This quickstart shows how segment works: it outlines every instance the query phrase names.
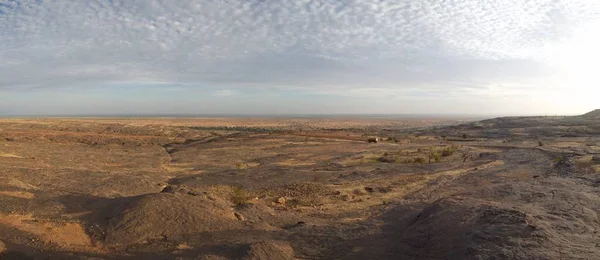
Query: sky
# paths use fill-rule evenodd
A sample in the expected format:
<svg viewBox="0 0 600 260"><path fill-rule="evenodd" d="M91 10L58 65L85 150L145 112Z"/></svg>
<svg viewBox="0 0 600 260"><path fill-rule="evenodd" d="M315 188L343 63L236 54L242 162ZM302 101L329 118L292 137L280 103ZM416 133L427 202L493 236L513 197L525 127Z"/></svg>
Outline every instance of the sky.
<svg viewBox="0 0 600 260"><path fill-rule="evenodd" d="M237 114L455 114L494 115L561 115L580 114L600 107L600 88L597 69L600 64L600 1L592 0L183 0L0 0L0 115Z"/></svg>

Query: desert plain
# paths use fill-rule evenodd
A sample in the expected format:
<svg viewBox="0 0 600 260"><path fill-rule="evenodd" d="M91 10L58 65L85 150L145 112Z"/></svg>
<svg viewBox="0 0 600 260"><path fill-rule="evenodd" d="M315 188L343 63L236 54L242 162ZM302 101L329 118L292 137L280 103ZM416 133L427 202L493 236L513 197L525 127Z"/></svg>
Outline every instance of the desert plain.
<svg viewBox="0 0 600 260"><path fill-rule="evenodd" d="M510 259L600 259L600 110L579 116L531 117L505 117L485 120L436 118L351 117L285 118L8 118L0 119L0 259Z"/></svg>

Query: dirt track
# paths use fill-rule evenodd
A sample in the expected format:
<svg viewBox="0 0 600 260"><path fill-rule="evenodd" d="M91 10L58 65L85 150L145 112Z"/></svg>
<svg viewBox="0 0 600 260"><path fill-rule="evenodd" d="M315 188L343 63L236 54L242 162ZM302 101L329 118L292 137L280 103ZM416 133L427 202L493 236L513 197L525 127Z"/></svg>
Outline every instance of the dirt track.
<svg viewBox="0 0 600 260"><path fill-rule="evenodd" d="M407 130L411 122L333 120L309 121L262 120L257 123L220 120L166 120L1 120L0 128L0 239L7 248L0 259L42 258L47 259L422 259L599 259L600 163L593 161L593 155L600 153L600 119L589 115L585 117L503 118L453 126L431 127L437 123L430 120L418 130ZM375 144L366 143L367 136L381 136L385 141Z"/></svg>

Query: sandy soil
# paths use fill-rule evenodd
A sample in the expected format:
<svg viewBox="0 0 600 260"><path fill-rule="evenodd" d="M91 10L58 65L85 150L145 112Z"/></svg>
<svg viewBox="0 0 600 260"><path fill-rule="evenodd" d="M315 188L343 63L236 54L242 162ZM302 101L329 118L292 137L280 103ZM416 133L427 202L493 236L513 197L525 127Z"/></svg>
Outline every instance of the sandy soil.
<svg viewBox="0 0 600 260"><path fill-rule="evenodd" d="M433 119L417 120L350 118L206 118L100 119L94 118L0 119L0 259L599 259L600 219L600 162L600 119L595 112L579 117L547 117L501 118L472 122ZM379 143L367 143L369 137L381 137Z"/></svg>

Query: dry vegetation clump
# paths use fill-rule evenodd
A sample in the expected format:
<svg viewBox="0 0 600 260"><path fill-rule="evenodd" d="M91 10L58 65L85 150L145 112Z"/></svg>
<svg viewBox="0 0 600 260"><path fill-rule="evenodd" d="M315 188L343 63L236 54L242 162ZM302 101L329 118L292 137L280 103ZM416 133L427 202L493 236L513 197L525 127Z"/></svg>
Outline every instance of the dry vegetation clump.
<svg viewBox="0 0 600 260"><path fill-rule="evenodd" d="M236 165L236 169L240 169L241 170L249 168L248 164L244 163L237 163Z"/></svg>
<svg viewBox="0 0 600 260"><path fill-rule="evenodd" d="M238 186L226 185L212 185L208 187L207 186L205 194L210 198L212 197L225 198L235 206L245 205L251 200L257 197L258 193L256 191Z"/></svg>
<svg viewBox="0 0 600 260"><path fill-rule="evenodd" d="M441 156L444 157L452 156L458 149L455 145L450 145L452 146L447 146L442 149Z"/></svg>
<svg viewBox="0 0 600 260"><path fill-rule="evenodd" d="M556 156L553 160L553 163L556 165L564 164L568 159L563 155L558 155L560 156Z"/></svg>
<svg viewBox="0 0 600 260"><path fill-rule="evenodd" d="M397 143L399 142L396 137L391 136L386 139L388 142L393 142Z"/></svg>
<svg viewBox="0 0 600 260"><path fill-rule="evenodd" d="M407 158L402 161L403 163L408 164L423 164L427 162L425 158L421 157L415 157L413 158Z"/></svg>
<svg viewBox="0 0 600 260"><path fill-rule="evenodd" d="M412 162L415 163L422 164L426 162L426 159L422 157L416 157L412 159Z"/></svg>
<svg viewBox="0 0 600 260"><path fill-rule="evenodd" d="M420 164L425 163L440 162L443 157L449 157L453 155L458 151L458 147L454 145L449 145L441 148L434 146L430 147L428 152L424 155L428 157L428 161L422 157L410 157L412 153L408 151L406 152L401 151L395 152L385 152L380 156L374 156L363 159L363 163L389 163ZM418 149L417 153L421 154L424 152L420 149Z"/></svg>
<svg viewBox="0 0 600 260"><path fill-rule="evenodd" d="M235 168L239 170L245 170L251 168L257 167L260 166L260 163L256 162L250 162L248 163L242 162L235 164Z"/></svg>
<svg viewBox="0 0 600 260"><path fill-rule="evenodd" d="M475 155L476 154L470 151L463 151L461 154L462 162L464 163L469 159L474 157Z"/></svg>
<svg viewBox="0 0 600 260"><path fill-rule="evenodd" d="M442 156L437 147L430 147L429 154L428 152L429 163L431 163L433 161L437 163L438 162L441 160L441 156Z"/></svg>
<svg viewBox="0 0 600 260"><path fill-rule="evenodd" d="M251 195L247 191L240 187L232 187L232 194L230 199L233 204L237 206L247 204L251 197Z"/></svg>
<svg viewBox="0 0 600 260"><path fill-rule="evenodd" d="M335 194L335 191L321 183L307 182L309 183L301 183L286 185L281 187L269 188L257 192L259 198L261 197L266 198L277 199L284 198L284 203L278 203L281 204L285 204L290 207L322 205L329 197Z"/></svg>
<svg viewBox="0 0 600 260"><path fill-rule="evenodd" d="M385 155L383 156L382 156L378 158L377 157L377 162L386 163L395 163L396 161L396 159L389 156L390 155Z"/></svg>

